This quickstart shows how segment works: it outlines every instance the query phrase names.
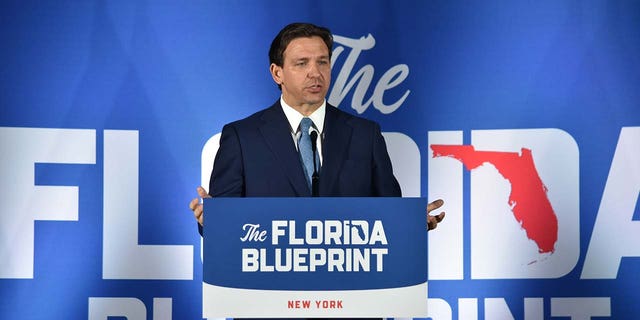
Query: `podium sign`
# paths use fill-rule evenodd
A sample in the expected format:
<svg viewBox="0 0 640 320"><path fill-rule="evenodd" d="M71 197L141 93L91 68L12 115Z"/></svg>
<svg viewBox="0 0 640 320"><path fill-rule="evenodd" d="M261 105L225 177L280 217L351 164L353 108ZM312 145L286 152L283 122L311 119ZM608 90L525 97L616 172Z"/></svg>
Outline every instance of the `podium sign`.
<svg viewBox="0 0 640 320"><path fill-rule="evenodd" d="M204 200L205 212L203 290L203 317L388 317L427 317L427 231L425 211L427 200L422 198L215 198Z"/></svg>

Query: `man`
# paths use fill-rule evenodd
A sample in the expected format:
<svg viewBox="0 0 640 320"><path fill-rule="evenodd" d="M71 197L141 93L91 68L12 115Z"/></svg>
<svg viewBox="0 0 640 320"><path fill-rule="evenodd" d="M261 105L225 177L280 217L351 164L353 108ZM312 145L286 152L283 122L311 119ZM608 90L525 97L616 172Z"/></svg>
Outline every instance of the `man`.
<svg viewBox="0 0 640 320"><path fill-rule="evenodd" d="M283 28L273 41L269 52L271 76L283 94L273 105L246 118L226 125L223 129L219 148L211 176L208 195L202 187L198 188L199 197L311 197L314 190L318 196L337 197L401 197L399 184L393 175L391 163L379 126L375 122L354 116L327 104L325 99L330 83L331 71L332 35L328 29L305 23L293 23ZM428 230L434 229L444 217L444 212L432 217L428 213L442 206L443 200L437 200L427 206ZM190 207L201 228L203 221L203 207L197 197L190 202ZM316 149L308 152L310 138L316 140Z"/></svg>

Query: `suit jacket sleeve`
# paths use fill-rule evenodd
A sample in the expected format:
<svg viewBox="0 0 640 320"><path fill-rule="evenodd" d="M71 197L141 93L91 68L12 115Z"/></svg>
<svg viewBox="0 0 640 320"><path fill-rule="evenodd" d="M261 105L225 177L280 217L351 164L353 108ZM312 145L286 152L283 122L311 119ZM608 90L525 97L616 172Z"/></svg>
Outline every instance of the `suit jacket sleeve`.
<svg viewBox="0 0 640 320"><path fill-rule="evenodd" d="M238 134L234 126L230 124L223 126L219 149L214 162L215 164L211 174L209 186L209 194L213 197L241 197L245 195L244 177L242 155L241 147Z"/></svg>
<svg viewBox="0 0 640 320"><path fill-rule="evenodd" d="M228 124L223 127L219 148L215 158L214 165L211 175L209 185L209 195L213 197L241 197L244 193L244 183L241 150L238 135L235 129L232 125ZM203 227L197 222L199 234L203 237Z"/></svg>
<svg viewBox="0 0 640 320"><path fill-rule="evenodd" d="M398 182L393 174L392 166L386 146L386 144L381 132L379 125L376 122L373 128L373 142L372 151L373 149L372 181L373 195L379 197L401 197L401 190Z"/></svg>

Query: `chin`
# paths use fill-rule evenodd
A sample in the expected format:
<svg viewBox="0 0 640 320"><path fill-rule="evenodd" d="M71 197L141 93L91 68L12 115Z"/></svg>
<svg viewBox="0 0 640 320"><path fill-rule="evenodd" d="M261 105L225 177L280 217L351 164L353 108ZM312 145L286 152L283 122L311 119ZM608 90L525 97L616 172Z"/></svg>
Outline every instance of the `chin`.
<svg viewBox="0 0 640 320"><path fill-rule="evenodd" d="M320 106L322 104L323 100L322 99L320 100L309 100L308 99L307 104L311 105L315 105Z"/></svg>
<svg viewBox="0 0 640 320"><path fill-rule="evenodd" d="M315 94L311 96L307 97L307 103L312 104L320 104L324 101L326 94L327 93L318 93L320 94Z"/></svg>

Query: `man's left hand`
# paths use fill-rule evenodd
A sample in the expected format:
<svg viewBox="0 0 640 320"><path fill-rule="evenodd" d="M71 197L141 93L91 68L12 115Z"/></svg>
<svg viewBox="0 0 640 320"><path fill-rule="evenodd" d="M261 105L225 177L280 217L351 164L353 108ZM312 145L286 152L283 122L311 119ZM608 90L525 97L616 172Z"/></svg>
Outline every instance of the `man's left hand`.
<svg viewBox="0 0 640 320"><path fill-rule="evenodd" d="M445 212L441 212L440 214L436 215L430 215L431 212L436 209L440 208L444 203L443 199L439 199L432 202L427 205L427 217L428 231L436 228L438 224L439 223L443 220L445 216Z"/></svg>

